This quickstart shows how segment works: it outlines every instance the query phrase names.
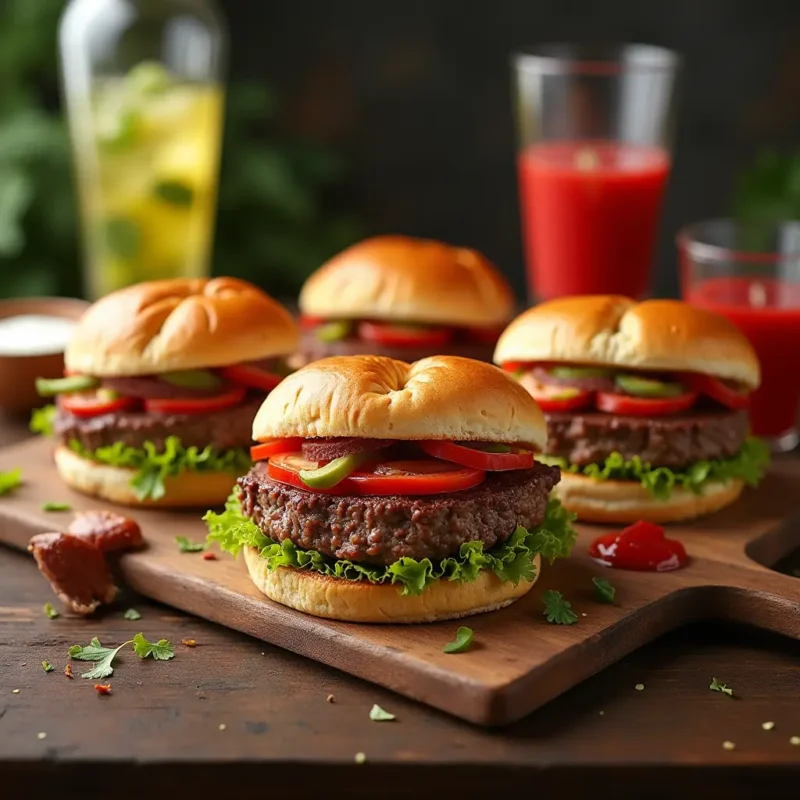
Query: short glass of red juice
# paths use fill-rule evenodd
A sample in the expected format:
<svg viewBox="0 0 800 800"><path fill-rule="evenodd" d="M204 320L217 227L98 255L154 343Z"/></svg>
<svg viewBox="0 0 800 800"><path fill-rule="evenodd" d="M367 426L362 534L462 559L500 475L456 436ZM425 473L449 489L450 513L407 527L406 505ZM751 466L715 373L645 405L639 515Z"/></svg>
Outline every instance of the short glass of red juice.
<svg viewBox="0 0 800 800"><path fill-rule="evenodd" d="M672 51L649 45L582 46L569 44L547 44L513 55L515 109L518 131L518 182L530 301L569 295L615 293L639 299L651 294L652 265L662 203L670 167L680 57Z"/></svg>
<svg viewBox="0 0 800 800"><path fill-rule="evenodd" d="M711 309L731 319L750 340L759 358L761 369L761 384L751 397L750 414L752 433L769 441L774 452L787 452L798 445L798 411L800 407L800 222L794 221L765 225L744 224L731 219L715 219L693 224L679 231L677 238L681 268L681 283L683 299L693 304Z"/></svg>

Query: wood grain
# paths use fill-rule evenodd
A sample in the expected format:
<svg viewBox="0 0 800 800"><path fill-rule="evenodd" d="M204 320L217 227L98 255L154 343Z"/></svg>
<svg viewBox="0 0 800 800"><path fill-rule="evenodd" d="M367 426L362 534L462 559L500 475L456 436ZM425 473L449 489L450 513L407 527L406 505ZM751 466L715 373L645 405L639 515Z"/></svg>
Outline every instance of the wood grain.
<svg viewBox="0 0 800 800"><path fill-rule="evenodd" d="M573 558L546 569L531 594L507 609L471 619L476 644L470 652L454 656L441 653L442 645L452 638L456 625L448 623L420 626L368 626L319 620L273 603L256 592L240 563L223 556L217 561L205 561L196 554L179 554L173 540L177 534L200 540L206 531L195 513L136 512L149 546L147 550L122 556L118 566L125 582L141 594L262 639L366 679L470 721L486 725L506 724L522 717L648 641L677 626L703 619L723 619L750 624L800 638L800 582L755 562L746 552L776 559L800 543L800 527L788 520L798 507L800 464L780 461L758 492L748 492L736 506L698 524L673 528L692 558L689 568L660 575L615 571L611 577L617 589L618 606L595 603L591 576L608 573L585 556L586 545L598 529L584 527ZM43 500L67 500L77 509L97 508L97 503L74 494L60 484L51 466L49 447L42 441L29 441L3 451L3 464L21 466L25 474L36 478L0 504L0 540L22 549L32 534L59 526L57 516L40 511ZM548 587L561 590L581 616L577 626L548 626L541 613L540 592Z"/></svg>

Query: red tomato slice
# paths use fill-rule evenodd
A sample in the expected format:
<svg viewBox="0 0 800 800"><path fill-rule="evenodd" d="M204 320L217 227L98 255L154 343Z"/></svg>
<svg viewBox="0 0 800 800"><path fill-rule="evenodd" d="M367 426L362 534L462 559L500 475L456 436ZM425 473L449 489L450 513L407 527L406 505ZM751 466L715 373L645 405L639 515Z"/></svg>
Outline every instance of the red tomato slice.
<svg viewBox="0 0 800 800"><path fill-rule="evenodd" d="M376 495L424 495L450 493L474 487L484 481L485 473L479 470L434 459L378 462L363 466L344 479L333 488L325 490L314 490L304 484L298 474L300 470L318 468L319 462L307 460L298 452L277 455L270 459L267 466L267 474L274 480L308 491L326 494L371 496Z"/></svg>
<svg viewBox="0 0 800 800"><path fill-rule="evenodd" d="M238 385L259 390L268 393L278 385L283 380L281 376L264 370L254 366L244 365L236 365L222 368L218 372L227 380Z"/></svg>
<svg viewBox="0 0 800 800"><path fill-rule="evenodd" d="M579 409L588 406L592 398L592 392L570 387L543 383L535 378L533 372L529 371L522 375L519 380L521 384L533 397L543 412L556 412Z"/></svg>
<svg viewBox="0 0 800 800"><path fill-rule="evenodd" d="M213 412L237 405L243 401L246 391L244 387L236 386L230 388L225 392L213 396L203 397L156 399L144 399L145 410L155 413L172 414L188 414Z"/></svg>
<svg viewBox="0 0 800 800"><path fill-rule="evenodd" d="M533 452L514 447L510 453L495 453L446 441L423 441L418 443L423 451L432 456L476 469L490 471L500 471L532 468L534 461Z"/></svg>
<svg viewBox="0 0 800 800"><path fill-rule="evenodd" d="M749 404L749 393L734 388L723 381L708 375L696 373L684 373L680 375L680 380L688 386L695 392L705 395L717 401L724 406L735 410L747 408Z"/></svg>
<svg viewBox="0 0 800 800"><path fill-rule="evenodd" d="M478 343L495 344L499 338L504 329L503 327L475 327L466 329L466 337L470 340Z"/></svg>
<svg viewBox="0 0 800 800"><path fill-rule="evenodd" d="M80 417L88 417L97 416L112 412L128 410L135 407L138 399L129 397L116 397L101 389L96 391L61 394L58 399L58 404L62 409Z"/></svg>
<svg viewBox="0 0 800 800"><path fill-rule="evenodd" d="M299 318L299 322L302 328L307 329L311 329L320 325L324 324L327 320L323 318L301 314Z"/></svg>
<svg viewBox="0 0 800 800"><path fill-rule="evenodd" d="M447 328L435 328L417 327L409 325L382 323L364 321L359 323L358 330L359 336L364 340L384 345L401 347L408 346L438 347L449 343L453 337L454 330Z"/></svg>
<svg viewBox="0 0 800 800"><path fill-rule="evenodd" d="M676 397L664 398L641 398L610 393L598 392L596 398L596 405L599 410L612 414L638 416L660 416L674 414L687 410L694 404L697 398L697 393L689 392Z"/></svg>
<svg viewBox="0 0 800 800"><path fill-rule="evenodd" d="M296 437L292 438L278 439L260 443L251 447L250 452L251 458L254 462L267 460L271 457L282 453L291 452L297 452L305 439Z"/></svg>

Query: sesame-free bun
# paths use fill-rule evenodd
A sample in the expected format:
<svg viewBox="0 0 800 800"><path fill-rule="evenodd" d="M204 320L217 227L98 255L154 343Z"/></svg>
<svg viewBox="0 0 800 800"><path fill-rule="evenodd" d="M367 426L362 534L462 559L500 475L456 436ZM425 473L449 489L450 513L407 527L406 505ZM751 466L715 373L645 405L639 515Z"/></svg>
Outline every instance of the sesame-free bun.
<svg viewBox="0 0 800 800"><path fill-rule="evenodd" d="M386 235L366 239L344 250L324 264L307 279L300 293L299 306L302 313L310 316L341 319L367 319L475 327L504 325L514 313L514 296L508 283L488 259L476 251L432 240L395 235Z"/></svg>
<svg viewBox="0 0 800 800"><path fill-rule="evenodd" d="M522 362L566 362L578 364L625 367L637 370L697 372L742 383L750 390L757 388L760 382L759 362L752 346L735 325L716 313L675 300L649 300L639 303L626 297L610 295L568 297L544 302L525 311L510 324L498 341L494 356L495 363Z"/></svg>
<svg viewBox="0 0 800 800"><path fill-rule="evenodd" d="M205 508L223 505L230 493L237 476L227 472L201 472L185 471L176 476L167 477L164 482L165 495L157 501L151 499L139 500L131 484L136 471L100 463L83 458L68 448L61 446L55 450L55 462L58 474L69 487L81 493L125 506L156 506L164 508Z"/></svg>
<svg viewBox="0 0 800 800"><path fill-rule="evenodd" d="M432 622L458 618L491 611L507 606L528 592L536 581L520 580L516 587L512 581L502 581L490 570L484 568L473 582L439 580L417 595L403 595L395 584L374 585L366 581L354 581L323 576L310 571L286 567L270 570L255 548L246 547L243 553L250 576L257 588L272 600L311 615L349 622L398 624ZM541 564L538 554L534 562L537 578Z"/></svg>
<svg viewBox="0 0 800 800"><path fill-rule="evenodd" d="M412 440L485 441L528 444L542 450L546 442L546 424L543 414L529 393L512 377L491 364L453 356L433 356L410 364L383 356L357 355L332 357L311 363L288 376L267 397L253 421L253 439L260 441L275 438L349 437Z"/></svg>
<svg viewBox="0 0 800 800"><path fill-rule="evenodd" d="M298 346L299 331L290 313L280 304L254 285L239 279L221 277L212 279L176 279L139 283L106 295L89 307L80 320L65 354L66 370L99 377L144 375L171 371L213 367L289 354Z"/></svg>
<svg viewBox="0 0 800 800"><path fill-rule="evenodd" d="M644 520L660 524L690 520L713 513L735 502L743 490L744 482L737 479L718 482L711 482L704 486L701 495L684 488L674 488L669 498L665 500L657 500L639 482L631 481L597 480L585 476L562 471L560 481L553 490L566 510L576 514L581 522L606 523L633 523L640 520Z"/></svg>

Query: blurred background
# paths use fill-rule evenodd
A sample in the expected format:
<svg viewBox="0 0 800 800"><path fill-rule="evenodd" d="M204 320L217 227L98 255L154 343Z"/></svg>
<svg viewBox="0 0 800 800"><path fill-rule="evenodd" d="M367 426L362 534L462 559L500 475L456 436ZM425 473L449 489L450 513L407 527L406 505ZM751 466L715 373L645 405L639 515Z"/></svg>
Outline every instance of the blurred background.
<svg viewBox="0 0 800 800"><path fill-rule="evenodd" d="M800 153L792 150L800 132L800 4L795 0L674 0L667 2L568 0L430 0L426 1L311 0L219 1L230 31L230 51L213 271L249 278L280 297L294 296L305 277L330 255L364 235L389 232L432 237L477 248L494 260L524 298L524 274L517 194L509 53L533 41L640 40L678 50L685 62L678 113L678 133L658 246L656 293L678 295L675 231L689 221L733 213L756 219L791 218L800 215ZM76 202L71 153L59 101L56 29L64 0L0 0L0 295L55 294L78 296L82 293Z"/></svg>

